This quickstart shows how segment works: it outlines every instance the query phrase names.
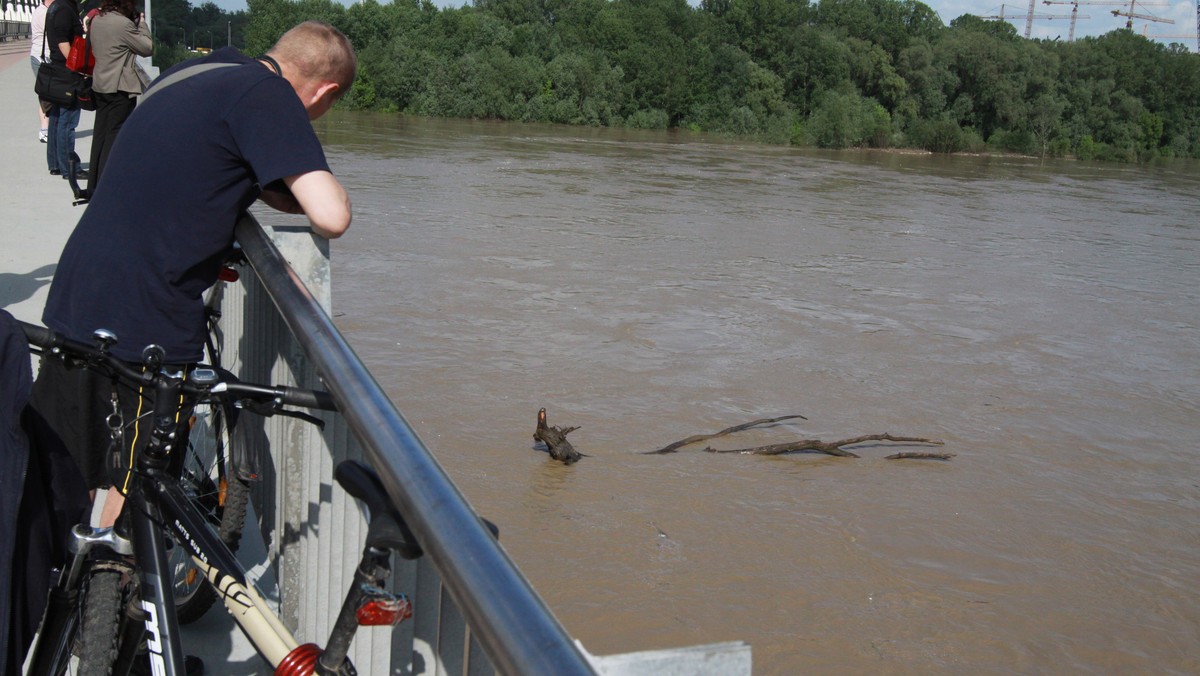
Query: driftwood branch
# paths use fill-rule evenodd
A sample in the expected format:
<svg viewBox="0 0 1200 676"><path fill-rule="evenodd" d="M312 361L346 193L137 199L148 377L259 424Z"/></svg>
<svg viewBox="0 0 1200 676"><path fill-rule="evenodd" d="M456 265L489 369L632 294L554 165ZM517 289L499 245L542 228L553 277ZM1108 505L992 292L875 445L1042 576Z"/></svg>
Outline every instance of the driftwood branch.
<svg viewBox="0 0 1200 676"><path fill-rule="evenodd" d="M857 458L861 456L842 448L870 441L884 441L941 445L943 441L925 438L897 436L886 433L860 436L831 442L825 442L818 439L804 439L792 442L750 448L721 450L706 447L706 452L763 455L779 455L789 453L818 453L841 457ZM918 458L934 458L948 460L953 454L909 453L899 453L887 459Z"/></svg>
<svg viewBox="0 0 1200 676"><path fill-rule="evenodd" d="M797 418L808 420L804 416L796 414L774 418L761 419L730 427L712 434L695 435L668 445L658 450L647 452L643 454L664 454L676 452L680 448L697 442L709 440L758 426Z"/></svg>
<svg viewBox="0 0 1200 676"><path fill-rule="evenodd" d="M957 454L951 453L910 452L903 452L890 455L884 458L888 460L907 459L926 459L941 460L948 461Z"/></svg>
<svg viewBox="0 0 1200 676"><path fill-rule="evenodd" d="M817 439L802 439L790 442L749 448L731 449L715 449L707 446L704 451L713 453L763 455L779 455L791 453L816 453L840 457L857 458L861 456L844 448L872 441L937 445L943 445L943 441L920 437L900 436L884 433L865 435L828 442ZM547 425L546 408L541 408L538 413L537 427L533 438L545 444L551 457L566 464L571 464L586 456L578 452L566 438L568 434L579 427L561 428ZM681 447L721 437L756 427L794 419L808 419L799 414L755 420L730 427L715 433L691 436L645 454L666 454L678 452ZM909 459L948 460L954 457L954 453L912 452L902 452L886 456L887 460Z"/></svg>
<svg viewBox="0 0 1200 676"><path fill-rule="evenodd" d="M560 428L556 426L548 426L546 418L546 408L541 408L538 413L537 420L537 426L533 438L544 443L547 447L551 457L566 464L571 464L579 460L582 456L566 438L569 433L580 428L576 427Z"/></svg>

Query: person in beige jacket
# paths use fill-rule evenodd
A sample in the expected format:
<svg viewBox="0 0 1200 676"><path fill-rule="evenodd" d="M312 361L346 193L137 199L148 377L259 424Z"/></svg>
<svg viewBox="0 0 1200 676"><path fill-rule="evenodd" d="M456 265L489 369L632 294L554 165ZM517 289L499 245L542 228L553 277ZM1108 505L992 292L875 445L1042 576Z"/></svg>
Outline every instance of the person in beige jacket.
<svg viewBox="0 0 1200 676"><path fill-rule="evenodd" d="M89 22L88 30L95 61L92 84L96 105L89 169L88 192L94 194L99 185L103 166L122 126L136 105L136 97L144 91L143 76L136 62L136 56L149 56L153 49L152 38L143 15L137 13L133 0L104 0L99 13Z"/></svg>

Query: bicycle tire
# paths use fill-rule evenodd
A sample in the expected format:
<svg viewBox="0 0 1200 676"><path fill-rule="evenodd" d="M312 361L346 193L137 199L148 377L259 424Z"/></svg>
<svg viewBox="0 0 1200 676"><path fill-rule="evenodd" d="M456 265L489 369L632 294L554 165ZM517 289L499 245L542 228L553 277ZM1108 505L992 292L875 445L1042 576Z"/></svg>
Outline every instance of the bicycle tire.
<svg viewBox="0 0 1200 676"><path fill-rule="evenodd" d="M118 640L121 634L120 627L125 601L122 580L128 573L116 567L96 567L88 577L81 595L80 622L75 635L73 651L78 660L74 673L78 676L110 676L118 651Z"/></svg>
<svg viewBox="0 0 1200 676"><path fill-rule="evenodd" d="M196 406L180 483L190 500L229 549L235 553L240 543L249 499L250 484L233 470L231 446L230 412L219 402ZM199 571L183 546L176 546L171 550L170 562L174 577L173 583L177 617L182 624L192 623L204 615L217 599L216 592Z"/></svg>

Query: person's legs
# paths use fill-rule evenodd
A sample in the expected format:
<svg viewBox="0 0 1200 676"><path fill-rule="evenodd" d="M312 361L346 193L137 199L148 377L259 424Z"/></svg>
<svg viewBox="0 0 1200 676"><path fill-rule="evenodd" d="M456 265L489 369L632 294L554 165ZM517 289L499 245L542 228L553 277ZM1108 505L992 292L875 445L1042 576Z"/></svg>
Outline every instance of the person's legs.
<svg viewBox="0 0 1200 676"><path fill-rule="evenodd" d="M49 113L53 105L39 98L39 102L41 113L43 120L42 136L41 141L48 143Z"/></svg>
<svg viewBox="0 0 1200 676"><path fill-rule="evenodd" d="M65 179L70 173L70 156L74 152L76 131L80 118L81 111L78 106L71 109L64 109L59 113L58 142L57 153L59 164L59 169Z"/></svg>
<svg viewBox="0 0 1200 676"><path fill-rule="evenodd" d="M39 140L42 142L48 142L48 118L46 112L46 107L43 102L39 99ZM30 59L33 72L36 78L40 65L40 60L36 57L30 55Z"/></svg>
<svg viewBox="0 0 1200 676"><path fill-rule="evenodd" d="M51 104L48 114L48 130L47 159L49 171L53 174L59 173L58 150L59 137L58 130L62 108L61 106Z"/></svg>
<svg viewBox="0 0 1200 676"><path fill-rule="evenodd" d="M86 490L92 490L110 485L110 452L112 437L105 418L114 412L112 399L115 388L110 379L87 369L69 368L59 359L43 358L33 386L29 405L42 422L40 434L60 445L74 462L82 479Z"/></svg>
<svg viewBox="0 0 1200 676"><path fill-rule="evenodd" d="M112 99L106 94L94 91L93 95L96 105L90 154L88 183L89 189L94 190L98 183L101 164L101 158L111 132L111 115L115 111Z"/></svg>
<svg viewBox="0 0 1200 676"><path fill-rule="evenodd" d="M93 193L98 185L101 171L121 128L133 111L136 100L124 93L105 94L95 93L97 107L93 129L93 134L89 166L88 186Z"/></svg>

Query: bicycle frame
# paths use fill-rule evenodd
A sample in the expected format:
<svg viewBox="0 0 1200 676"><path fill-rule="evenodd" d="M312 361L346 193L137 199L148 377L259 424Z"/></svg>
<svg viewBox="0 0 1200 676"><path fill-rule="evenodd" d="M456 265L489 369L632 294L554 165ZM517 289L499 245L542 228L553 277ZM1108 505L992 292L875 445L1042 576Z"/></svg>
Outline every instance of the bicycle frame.
<svg viewBox="0 0 1200 676"><path fill-rule="evenodd" d="M159 470L152 470L136 480L136 486L130 494L127 508L131 521L131 533L138 564L142 608L147 612L145 624L151 661L161 661L165 674L183 674L183 657L171 582L173 572L168 566L167 528L177 545L185 547L208 580L218 590L220 598L256 648L274 668L299 646L298 641L274 614L247 579L246 571L233 554L207 525L197 509L191 504L176 480Z"/></svg>
<svg viewBox="0 0 1200 676"><path fill-rule="evenodd" d="M74 557L51 593L39 640L34 644L30 674L57 673L66 665L76 623L80 580L97 547L108 548L118 555L135 555L138 609L145 617L126 622L119 643L113 673L126 674L137 656L137 648L144 637L153 675L185 676L183 647L173 590L174 575L168 556L171 546L183 547L262 657L280 674L354 674L346 654L359 624L394 624L412 615L407 599L382 591L383 580L390 575L390 556L393 551L412 560L423 553L372 470L356 462L342 462L334 476L350 494L368 504L371 519L363 555L324 652L314 644L301 645L250 583L246 571L187 494L180 482L185 438L177 438L175 421L182 393L200 397L220 397L230 393L268 400L267 414L293 415L320 424L319 419L281 408L284 403L332 410L336 406L326 393L279 386L273 387L223 381L214 369L196 369L189 375L162 368L162 357L147 347L146 372L139 374L111 359L104 349L116 337L97 335L104 347L92 349L62 341L43 329L25 326L31 342L45 349L63 349L90 356L89 364L108 364L115 375L153 387L155 393L149 444L138 453L122 513L115 528L93 529L83 525L74 528L72 550Z"/></svg>

